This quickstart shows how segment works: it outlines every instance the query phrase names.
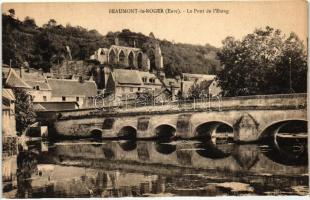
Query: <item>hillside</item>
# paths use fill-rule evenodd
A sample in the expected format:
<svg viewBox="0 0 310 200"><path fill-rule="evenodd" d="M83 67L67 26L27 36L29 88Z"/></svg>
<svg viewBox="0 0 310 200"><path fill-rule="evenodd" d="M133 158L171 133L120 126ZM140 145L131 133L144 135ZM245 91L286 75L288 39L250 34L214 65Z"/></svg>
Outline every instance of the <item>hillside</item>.
<svg viewBox="0 0 310 200"><path fill-rule="evenodd" d="M45 71L49 71L50 67L63 61L68 55L66 46L70 47L72 58L74 60L87 60L94 51L100 47L108 47L113 44L116 37L118 37L121 45L128 46L136 46L145 49L148 43L155 38L153 33L148 36L125 29L120 32L110 32L103 36L95 30L88 30L79 26L75 27L68 25L64 26L58 25L56 21L52 19L41 27L37 27L34 20L28 17L23 21L14 18L13 16L2 14L3 26L3 63L9 64L11 59L11 64L16 67L20 66L23 62L27 61L31 67L37 68L41 68ZM160 40L156 39L160 44L164 60L165 71L168 76L173 76L178 73L182 72L195 73L206 73L213 74L219 69L220 64L216 57L218 49L208 44L204 46L198 45L183 44L179 43L175 44L166 40Z"/></svg>

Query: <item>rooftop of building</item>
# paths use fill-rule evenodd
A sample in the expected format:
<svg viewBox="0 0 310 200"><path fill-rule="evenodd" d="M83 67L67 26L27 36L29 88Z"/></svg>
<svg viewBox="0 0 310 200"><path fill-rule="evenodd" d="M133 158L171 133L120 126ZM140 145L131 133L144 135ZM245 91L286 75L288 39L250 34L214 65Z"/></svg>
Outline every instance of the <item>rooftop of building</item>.
<svg viewBox="0 0 310 200"><path fill-rule="evenodd" d="M74 101L67 101L65 102L34 102L34 109L37 111L50 111L67 110L72 110L77 108L78 107L78 103Z"/></svg>
<svg viewBox="0 0 310 200"><path fill-rule="evenodd" d="M11 68L4 68L3 66L2 71L3 78L5 81L5 86L3 87L18 88L26 88L28 89L33 88L29 85L22 79L20 77L16 72L15 69Z"/></svg>
<svg viewBox="0 0 310 200"><path fill-rule="evenodd" d="M2 98L5 99L12 101L15 101L15 96L12 90L12 89L3 88L2 91Z"/></svg>
<svg viewBox="0 0 310 200"><path fill-rule="evenodd" d="M95 82L93 81L82 81L66 79L48 79L48 82L52 90L52 96L59 96L57 97L64 96L82 96L89 97L96 96L97 94L97 87Z"/></svg>
<svg viewBox="0 0 310 200"><path fill-rule="evenodd" d="M114 77L114 79L117 85L119 84L122 85L126 84L137 85L142 85L143 83L138 70L119 69L118 69L114 69L112 73Z"/></svg>

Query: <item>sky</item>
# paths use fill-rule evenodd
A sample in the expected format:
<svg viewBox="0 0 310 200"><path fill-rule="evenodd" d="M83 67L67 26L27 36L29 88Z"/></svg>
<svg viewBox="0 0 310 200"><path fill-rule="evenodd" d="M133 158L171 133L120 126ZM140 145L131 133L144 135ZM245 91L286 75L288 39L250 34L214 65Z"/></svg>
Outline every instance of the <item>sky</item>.
<svg viewBox="0 0 310 200"><path fill-rule="evenodd" d="M203 45L207 43L217 47L221 47L221 41L228 36L232 36L238 39L242 39L247 34L252 32L257 28L262 28L268 25L269 26L280 29L286 35L293 31L306 43L307 37L307 5L305 1L301 0L292 0L288 1L226 2L160 2L144 3L140 2L120 3L54 3L6 3L2 4L2 13L11 8L15 9L16 17L22 20L27 16L34 18L39 27L48 22L49 19L54 19L60 24L65 25L69 23L73 26L81 26L90 30L95 29L103 35L110 31L120 31L123 29L129 29L135 32L140 32L147 35L152 31L156 38L182 43L199 44ZM130 13L114 14L109 12L110 9L163 9L164 12L168 9L181 11L178 13ZM216 12L216 9L227 10L229 13L221 12ZM194 12L200 10L204 10L204 13Z"/></svg>

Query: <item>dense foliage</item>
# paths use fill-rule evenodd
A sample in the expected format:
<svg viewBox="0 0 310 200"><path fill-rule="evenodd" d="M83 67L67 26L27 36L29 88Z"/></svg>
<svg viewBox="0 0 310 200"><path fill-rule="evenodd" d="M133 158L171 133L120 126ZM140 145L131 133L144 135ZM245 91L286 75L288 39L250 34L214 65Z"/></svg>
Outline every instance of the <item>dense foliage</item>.
<svg viewBox="0 0 310 200"><path fill-rule="evenodd" d="M198 73L215 73L219 68L219 62L216 57L217 49L209 45L202 46L200 45L176 44L165 40L162 41L155 39L153 32L148 36L125 29L120 32L108 32L106 36L101 35L95 30L88 30L80 26L74 27L69 24L65 26L57 24L55 20L51 19L41 27L37 26L34 19L27 17L22 21L15 19L15 13L2 14L3 26L3 62L7 64L11 63L14 66L19 67L23 62L27 61L31 67L38 68L43 68L44 71L48 71L52 65L61 63L65 59L70 57L66 46L70 47L72 60L83 60L87 59L100 47L108 47L115 43L115 37L119 38L119 45L144 48L151 42L157 40L160 44L162 51L165 69L167 76L173 76L181 72Z"/></svg>
<svg viewBox="0 0 310 200"><path fill-rule="evenodd" d="M307 58L305 48L301 40L292 32L287 38L282 34L280 30L276 30L270 27L266 27L265 29L257 29L252 33L247 35L241 40L236 40L232 37L227 37L223 42L223 46L218 55L222 65L224 66L224 69L218 73L218 78L219 84L223 90L223 96L230 96L251 95L262 94L271 94L297 92L306 92L307 88ZM290 90L290 73L291 75L291 86L293 91Z"/></svg>
<svg viewBox="0 0 310 200"><path fill-rule="evenodd" d="M15 105L16 128L17 132L21 133L30 125L35 122L35 117L36 117L33 106L31 95L28 94L25 89L14 88L13 90L15 97L16 100Z"/></svg>
<svg viewBox="0 0 310 200"><path fill-rule="evenodd" d="M205 80L198 83L197 83L191 86L189 90L189 97L187 98L192 99L197 99L204 98L208 97L209 93L209 91L210 81Z"/></svg>

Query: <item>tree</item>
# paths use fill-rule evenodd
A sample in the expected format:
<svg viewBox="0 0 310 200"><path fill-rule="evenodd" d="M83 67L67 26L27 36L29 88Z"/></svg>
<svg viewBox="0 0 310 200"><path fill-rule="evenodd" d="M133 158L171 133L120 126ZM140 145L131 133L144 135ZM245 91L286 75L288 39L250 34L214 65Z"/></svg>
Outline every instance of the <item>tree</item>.
<svg viewBox="0 0 310 200"><path fill-rule="evenodd" d="M247 35L241 40L236 40L232 37L227 37L223 42L223 46L220 52L218 52L218 57L224 69L217 73L217 77L219 84L223 91L223 96L257 95L262 94L288 93L290 88L289 83L289 68L289 57L291 61L292 86L295 92L306 92L306 79L307 73L306 54L304 46L296 34L292 33L288 38L281 34L280 30L276 30L268 26L264 29L257 29L252 33Z"/></svg>
<svg viewBox="0 0 310 200"><path fill-rule="evenodd" d="M190 99L198 99L200 98L207 97L209 91L210 81L205 80L203 81L199 82L201 83L196 83L190 87L189 91L189 95L188 95Z"/></svg>
<svg viewBox="0 0 310 200"><path fill-rule="evenodd" d="M57 23L55 19L50 19L47 24L46 26L49 27L54 27L58 24Z"/></svg>
<svg viewBox="0 0 310 200"><path fill-rule="evenodd" d="M21 133L30 125L35 122L35 118L36 116L33 108L33 104L31 95L28 94L26 90L17 88L13 89L13 90L15 97L16 100L15 105L16 128L19 133Z"/></svg>
<svg viewBox="0 0 310 200"><path fill-rule="evenodd" d="M15 17L15 10L11 8L11 9L8 10L10 16L13 18Z"/></svg>
<svg viewBox="0 0 310 200"><path fill-rule="evenodd" d="M25 25L32 28L36 27L36 24L34 19L29 17L30 16L26 16L23 23Z"/></svg>

